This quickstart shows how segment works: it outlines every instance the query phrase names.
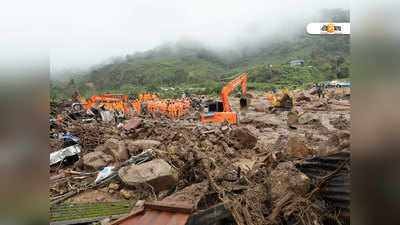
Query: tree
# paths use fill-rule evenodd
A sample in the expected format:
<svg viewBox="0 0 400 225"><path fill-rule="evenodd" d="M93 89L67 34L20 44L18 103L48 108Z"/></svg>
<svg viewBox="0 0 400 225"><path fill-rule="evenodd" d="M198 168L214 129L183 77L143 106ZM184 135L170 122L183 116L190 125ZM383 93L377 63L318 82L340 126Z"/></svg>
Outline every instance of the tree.
<svg viewBox="0 0 400 225"><path fill-rule="evenodd" d="M335 74L330 73L329 72L327 76L326 76L328 80L334 80L335 78Z"/></svg>
<svg viewBox="0 0 400 225"><path fill-rule="evenodd" d="M75 82L73 78L71 78L68 84L68 87L75 87Z"/></svg>
<svg viewBox="0 0 400 225"><path fill-rule="evenodd" d="M313 47L311 54L311 59L313 60L318 58L319 53L318 49L314 48Z"/></svg>
<svg viewBox="0 0 400 225"><path fill-rule="evenodd" d="M349 67L345 66L343 66L337 74L337 76L339 79L348 78L350 75Z"/></svg>
<svg viewBox="0 0 400 225"><path fill-rule="evenodd" d="M337 57L337 61L336 59L337 63L337 66L339 66L345 62L345 58L342 56Z"/></svg>
<svg viewBox="0 0 400 225"><path fill-rule="evenodd" d="M185 82L188 75L188 73L184 71L184 70L180 68L181 69L177 69L174 73L172 77L173 83L176 84Z"/></svg>

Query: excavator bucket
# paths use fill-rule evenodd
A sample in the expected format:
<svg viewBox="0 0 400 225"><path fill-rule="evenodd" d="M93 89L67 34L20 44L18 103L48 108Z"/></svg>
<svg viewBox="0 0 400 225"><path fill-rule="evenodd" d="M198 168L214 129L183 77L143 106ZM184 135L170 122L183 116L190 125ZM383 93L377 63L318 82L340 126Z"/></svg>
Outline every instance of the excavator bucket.
<svg viewBox="0 0 400 225"><path fill-rule="evenodd" d="M240 109L243 110L247 110L248 108L248 101L246 97L241 97L240 100Z"/></svg>

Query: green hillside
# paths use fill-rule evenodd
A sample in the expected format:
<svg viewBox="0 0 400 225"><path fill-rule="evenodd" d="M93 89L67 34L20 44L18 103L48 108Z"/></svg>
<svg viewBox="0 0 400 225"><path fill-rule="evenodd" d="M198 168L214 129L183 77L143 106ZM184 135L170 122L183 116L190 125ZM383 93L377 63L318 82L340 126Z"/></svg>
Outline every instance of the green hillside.
<svg viewBox="0 0 400 225"><path fill-rule="evenodd" d="M329 80L340 78L348 78L350 74L350 37L341 35L323 36L316 35L312 36L303 33L291 41L276 42L276 44L267 43L252 47L251 53L243 53L246 47L240 46L228 51L214 51L195 42L180 42L172 44L165 44L149 51L128 55L111 63L99 66L88 73L64 83L58 83L52 82L51 95L53 99L70 97L75 90L85 96L109 92L120 92L134 95L145 90L157 91L163 97L174 97L180 93L176 91L162 91L161 87L175 87L182 88L185 92L203 94L218 93L227 81L244 72L248 74L249 89L267 90L274 86L295 88L314 81ZM338 10L332 10L326 15L331 17L338 16L341 23L349 21L348 11ZM289 62L296 59L302 59L306 62L304 66L290 67ZM89 87L84 83L93 82L95 87Z"/></svg>

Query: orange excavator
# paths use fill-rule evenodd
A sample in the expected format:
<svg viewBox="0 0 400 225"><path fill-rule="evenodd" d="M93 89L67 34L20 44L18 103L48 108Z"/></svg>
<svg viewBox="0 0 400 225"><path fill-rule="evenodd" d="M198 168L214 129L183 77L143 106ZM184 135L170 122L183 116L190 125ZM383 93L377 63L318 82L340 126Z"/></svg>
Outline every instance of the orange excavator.
<svg viewBox="0 0 400 225"><path fill-rule="evenodd" d="M102 104L107 108L111 108L111 107L118 111L122 111L126 114L128 114L130 106L129 102L129 98L127 95L115 94L105 94L103 95L96 95L92 96L87 102L83 97L80 101L80 103L74 103L72 106L73 108L78 109L81 107L86 110L90 109L95 106L96 103Z"/></svg>
<svg viewBox="0 0 400 225"><path fill-rule="evenodd" d="M232 111L229 104L228 98L229 92L240 84L242 88L242 94L240 100L240 105L241 109L247 108L247 100L246 96L247 82L247 74L243 73L242 75L236 78L230 82L223 88L221 92L222 98L222 102L216 101L218 102L213 102L208 105L208 113L201 114L201 120L205 122L211 122L216 123L220 122L227 121L232 124L236 124L238 122L238 118L237 113Z"/></svg>

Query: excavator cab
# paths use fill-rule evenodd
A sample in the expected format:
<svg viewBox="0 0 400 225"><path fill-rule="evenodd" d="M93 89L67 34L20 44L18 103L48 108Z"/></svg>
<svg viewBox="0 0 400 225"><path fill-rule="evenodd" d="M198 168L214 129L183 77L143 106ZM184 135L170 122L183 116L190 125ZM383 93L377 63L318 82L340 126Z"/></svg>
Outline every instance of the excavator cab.
<svg viewBox="0 0 400 225"><path fill-rule="evenodd" d="M292 108L293 106L293 99L289 94L285 94L282 99L280 105L281 107L286 108Z"/></svg>
<svg viewBox="0 0 400 225"><path fill-rule="evenodd" d="M205 113L201 115L201 120L205 122L211 122L215 123L227 121L232 124L236 124L237 122L237 116L236 112L210 112L210 111L207 113Z"/></svg>
<svg viewBox="0 0 400 225"><path fill-rule="evenodd" d="M269 100L272 104L272 105L276 107L289 109L293 107L294 103L294 94L291 92L286 88L283 92L281 97L277 99L273 94L271 95L270 96Z"/></svg>
<svg viewBox="0 0 400 225"><path fill-rule="evenodd" d="M208 105L208 111L211 112L221 112L225 111L223 109L223 103L219 101L214 102L210 103Z"/></svg>
<svg viewBox="0 0 400 225"><path fill-rule="evenodd" d="M236 123L237 121L237 116L235 112L224 112L223 102L217 101L208 104L208 113L204 113L201 117L202 121L207 122L213 122L215 123L220 122L227 121L230 123Z"/></svg>

